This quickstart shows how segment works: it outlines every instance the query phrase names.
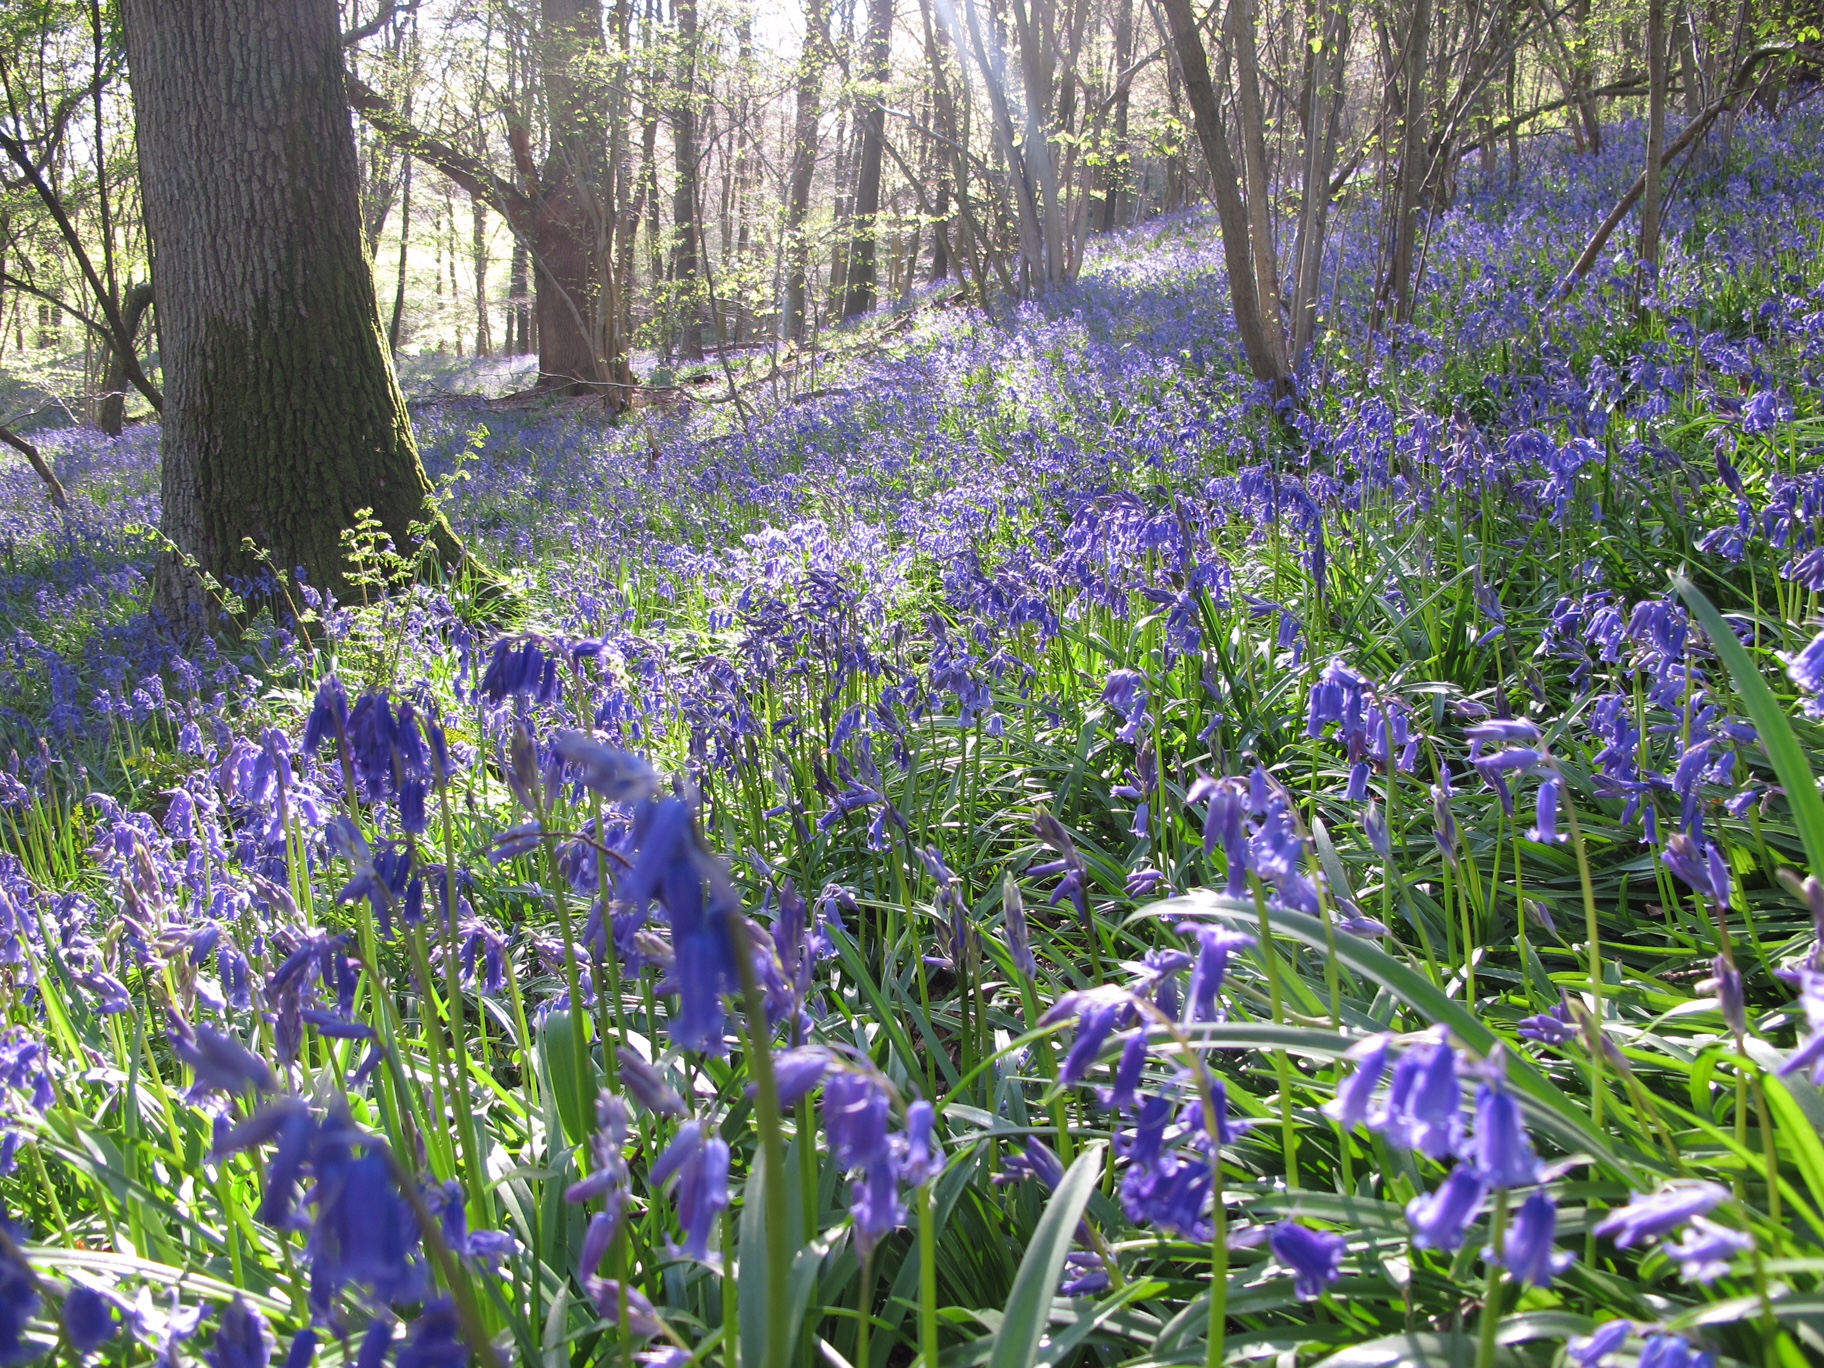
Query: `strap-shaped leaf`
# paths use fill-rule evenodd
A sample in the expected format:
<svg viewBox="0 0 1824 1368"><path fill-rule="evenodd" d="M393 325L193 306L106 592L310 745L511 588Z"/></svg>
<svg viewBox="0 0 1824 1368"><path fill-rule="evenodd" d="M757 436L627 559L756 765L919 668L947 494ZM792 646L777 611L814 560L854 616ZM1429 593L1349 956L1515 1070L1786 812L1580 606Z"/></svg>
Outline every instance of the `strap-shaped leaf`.
<svg viewBox="0 0 1824 1368"><path fill-rule="evenodd" d="M989 1368L1033 1368L1048 1321L1068 1252L1101 1170L1106 1143L1097 1142L1085 1148L1061 1180L1046 1207L1021 1262L994 1346Z"/></svg>
<svg viewBox="0 0 1824 1368"><path fill-rule="evenodd" d="M1672 583L1703 627L1711 646L1728 670L1737 693L1759 733L1760 739L1783 789L1812 873L1824 879L1824 799L1820 795L1811 768L1783 710L1758 668L1715 606L1683 573L1674 574Z"/></svg>

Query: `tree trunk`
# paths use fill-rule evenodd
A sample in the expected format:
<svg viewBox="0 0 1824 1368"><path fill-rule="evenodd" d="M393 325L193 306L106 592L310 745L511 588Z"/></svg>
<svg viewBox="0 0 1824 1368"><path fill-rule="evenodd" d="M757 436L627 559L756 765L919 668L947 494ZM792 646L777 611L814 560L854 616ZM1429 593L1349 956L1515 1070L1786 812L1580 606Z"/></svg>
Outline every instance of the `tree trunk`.
<svg viewBox="0 0 1824 1368"><path fill-rule="evenodd" d="M123 430L125 393L129 385L127 358L120 355L118 347L108 340L108 356L103 390L97 415L97 423L102 431L112 437L118 437ZM136 338L147 310L153 302L153 287L148 281L129 286L122 300L121 313L129 338Z"/></svg>
<svg viewBox="0 0 1824 1368"><path fill-rule="evenodd" d="M1264 332L1279 372L1289 373L1272 219L1271 188L1265 153L1266 116L1261 95L1254 17L1248 0L1230 0L1228 25L1236 62L1237 89L1251 247L1259 305L1265 324Z"/></svg>
<svg viewBox="0 0 1824 1368"><path fill-rule="evenodd" d="M698 36L696 0L676 0L675 8L679 54L677 102L673 110L674 160L673 220L674 224L673 262L682 358L693 361L703 360L702 319L697 295L698 287L700 237L698 221L697 113L695 91L696 55Z"/></svg>
<svg viewBox="0 0 1824 1368"><path fill-rule="evenodd" d="M1209 75L1208 64L1190 0L1163 0L1162 8L1170 28L1171 43L1196 132L1210 170L1238 332L1248 364L1256 378L1281 386L1288 376L1278 358L1283 355L1283 340L1277 348L1268 336L1268 328L1281 328L1280 319L1264 317L1256 287L1247 209Z"/></svg>
<svg viewBox="0 0 1824 1368"><path fill-rule="evenodd" d="M1304 148L1299 226L1296 240L1291 352L1294 358L1302 357L1315 338L1330 193L1330 183L1340 131L1349 36L1349 21L1346 0L1318 0L1312 15L1311 38L1307 45L1305 98L1303 102Z"/></svg>
<svg viewBox="0 0 1824 1368"><path fill-rule="evenodd" d="M1649 105L1644 189L1642 197L1639 258L1643 273L1642 291L1651 288L1652 278L1657 272L1661 231L1661 162L1664 152L1666 111L1667 59L1664 0L1648 0L1646 35L1649 88Z"/></svg>
<svg viewBox="0 0 1824 1368"><path fill-rule="evenodd" d="M529 303L528 254L524 242L516 237L510 261L508 314L507 319L507 352L511 355L523 355L531 350L530 335L531 312Z"/></svg>
<svg viewBox="0 0 1824 1368"><path fill-rule="evenodd" d="M884 109L885 87L890 75L890 44L893 19L893 0L871 0L863 50L864 78L874 88L868 92L860 112L861 147L853 210L854 229L848 257L847 288L844 317L851 319L867 312L874 306L876 295L877 218L880 207L885 114Z"/></svg>
<svg viewBox="0 0 1824 1368"><path fill-rule="evenodd" d="M403 314L405 302L410 236L411 195L413 179L413 159L408 151L403 158L400 237L397 261L397 274L395 291L387 334L389 355L396 359L402 340Z"/></svg>
<svg viewBox="0 0 1824 1368"><path fill-rule="evenodd" d="M409 547L412 523L429 519L437 551L452 564L462 549L432 506L404 403L386 356L361 230L356 160L345 89L337 8L332 0L248 0L229 6L206 0L127 0L125 14L145 214L156 260L154 278L166 388L162 451L162 530L177 549L158 566L158 596L163 612L188 631L206 629L217 616L189 562L224 585L258 583L267 570L248 542L284 574L298 566L319 586L339 583L343 568L342 533L367 508L400 548Z"/></svg>
<svg viewBox="0 0 1824 1368"><path fill-rule="evenodd" d="M1384 299L1375 311L1377 327L1385 305L1390 307L1395 322L1405 322L1410 317L1421 192L1427 172L1428 142L1426 133L1428 56L1431 26L1431 0L1415 0L1402 59L1404 69L1399 162L1395 199L1392 249Z"/></svg>
<svg viewBox="0 0 1824 1368"><path fill-rule="evenodd" d="M1131 170L1127 154L1131 77L1126 73L1133 60L1133 0L1116 0L1114 20L1114 77L1117 84L1113 94L1112 143L1107 160L1101 230L1106 233L1113 231L1127 221Z"/></svg>
<svg viewBox="0 0 1824 1368"><path fill-rule="evenodd" d="M784 331L787 343L801 344L806 333L808 248L803 231L808 212L818 145L818 127L825 56L828 0L805 0L805 37L797 74L792 161L785 226L786 276Z"/></svg>

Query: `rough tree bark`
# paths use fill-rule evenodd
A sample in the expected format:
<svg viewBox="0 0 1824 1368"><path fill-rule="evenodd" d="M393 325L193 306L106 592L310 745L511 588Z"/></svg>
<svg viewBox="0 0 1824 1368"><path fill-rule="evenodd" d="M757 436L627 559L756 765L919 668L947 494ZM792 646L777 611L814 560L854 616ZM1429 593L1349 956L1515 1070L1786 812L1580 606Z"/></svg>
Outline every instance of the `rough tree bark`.
<svg viewBox="0 0 1824 1368"><path fill-rule="evenodd" d="M1264 317L1256 285L1248 213L1235 163L1229 148L1191 0L1163 0L1161 5L1170 30L1170 40L1194 127L1210 170L1238 334L1254 377L1282 387L1288 377L1282 363L1283 343L1276 348L1268 330L1281 328L1280 319Z"/></svg>
<svg viewBox="0 0 1824 1368"><path fill-rule="evenodd" d="M1664 0L1648 0L1646 34L1649 89L1649 105L1644 187L1641 211L1639 257L1644 274L1650 276L1657 271L1660 241L1661 209L1661 159L1664 154L1667 84L1667 51Z"/></svg>
<svg viewBox="0 0 1824 1368"><path fill-rule="evenodd" d="M787 343L801 343L805 336L807 316L807 280L809 251L804 232L816 162L823 73L826 59L828 0L805 0L805 37L797 74L791 175L788 190L785 229L787 262L784 308L784 330Z"/></svg>
<svg viewBox="0 0 1824 1368"><path fill-rule="evenodd" d="M854 230L849 252L844 318L854 318L867 312L874 306L876 293L877 220L880 204L885 126L884 95L890 72L890 44L894 9L893 0L871 0L863 51L864 77L872 87L860 112L862 138L853 211Z"/></svg>
<svg viewBox="0 0 1824 1368"><path fill-rule="evenodd" d="M1408 321L1412 302L1420 201L1429 162L1427 127L1427 79L1431 26L1431 0L1415 0L1404 46L1402 86L1403 105L1400 123L1400 152L1395 195L1390 263L1382 299L1376 303L1374 326L1378 329L1385 308L1390 307L1395 322Z"/></svg>
<svg viewBox="0 0 1824 1368"><path fill-rule="evenodd" d="M111 338L107 340L108 356L103 393L97 416L98 427L109 436L118 437L124 429L125 392L130 384L128 358L122 356ZM129 286L122 299L121 318L128 337L136 340L146 314L153 301L153 288L149 282L139 282Z"/></svg>
<svg viewBox="0 0 1824 1368"><path fill-rule="evenodd" d="M674 139L673 248L673 274L677 292L680 353L685 360L703 360L702 315L699 306L699 254L702 244L698 207L698 156L696 82L698 31L696 0L676 0L675 11L679 56L675 103L672 114Z"/></svg>
<svg viewBox="0 0 1824 1368"><path fill-rule="evenodd" d="M346 98L338 17L334 0L127 0L125 15L145 215L155 254L155 292L167 392L162 441L162 530L177 550L161 558L157 601L176 626L205 631L214 619L203 584L181 556L226 584L256 582L265 572L250 543L284 571L300 566L317 585L334 584L344 568L340 535L365 507L403 548L411 523L430 518L436 548L453 564L462 548L427 502L429 492L404 404L387 359L362 235L355 151Z"/></svg>

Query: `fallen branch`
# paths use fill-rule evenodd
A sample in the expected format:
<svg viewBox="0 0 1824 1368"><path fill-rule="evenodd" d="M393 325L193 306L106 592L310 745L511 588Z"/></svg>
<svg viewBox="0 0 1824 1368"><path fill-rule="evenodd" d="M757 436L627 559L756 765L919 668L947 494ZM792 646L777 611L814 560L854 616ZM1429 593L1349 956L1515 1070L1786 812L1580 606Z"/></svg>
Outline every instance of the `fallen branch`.
<svg viewBox="0 0 1824 1368"><path fill-rule="evenodd" d="M1781 43L1761 46L1744 59L1725 93L1703 110L1665 150L1660 160L1661 169L1669 166L1681 155L1696 144L1719 116L1750 88L1750 77L1757 66L1766 59L1793 52L1794 44ZM1643 170L1596 230L1579 257L1548 302L1548 307L1567 298L1590 269L1615 230L1644 193L1647 173Z"/></svg>
<svg viewBox="0 0 1824 1368"><path fill-rule="evenodd" d="M21 452L46 485L51 501L61 511L67 513L69 506L65 491L59 480L36 446L17 435L4 426L0 426L0 441Z"/></svg>

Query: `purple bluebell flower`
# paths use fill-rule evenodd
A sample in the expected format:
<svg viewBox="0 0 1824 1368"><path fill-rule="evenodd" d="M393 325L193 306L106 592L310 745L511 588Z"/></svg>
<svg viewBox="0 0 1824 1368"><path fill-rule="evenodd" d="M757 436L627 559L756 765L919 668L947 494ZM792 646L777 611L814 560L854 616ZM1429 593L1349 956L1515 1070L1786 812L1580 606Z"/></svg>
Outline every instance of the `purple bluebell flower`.
<svg viewBox="0 0 1824 1368"><path fill-rule="evenodd" d="M681 1245L669 1246L675 1256L713 1264L709 1243L718 1218L728 1205L729 1148L724 1140L714 1132L705 1135L701 1123L693 1121L683 1124L671 1146L650 1166L648 1181L653 1187L669 1187L685 1237Z"/></svg>
<svg viewBox="0 0 1824 1368"><path fill-rule="evenodd" d="M1250 854L1244 822L1249 806L1247 787L1241 780L1226 777L1214 780L1199 778L1187 795L1187 801L1193 803L1207 796L1208 806L1203 832L1203 847L1206 857L1214 854L1216 847L1221 844L1227 868L1225 892L1228 897L1240 897L1247 892L1247 877L1250 867Z"/></svg>
<svg viewBox="0 0 1824 1368"><path fill-rule="evenodd" d="M1347 1248L1345 1238L1332 1232L1316 1230L1293 1222L1283 1222L1273 1227L1269 1242L1274 1256L1295 1275L1295 1291L1300 1300L1314 1300L1341 1277L1341 1267Z"/></svg>
<svg viewBox="0 0 1824 1368"><path fill-rule="evenodd" d="M248 1091L271 1092L277 1084L269 1065L234 1039L206 1025L191 1026L173 1011L168 1011L169 1038L174 1056L192 1069L195 1079L192 1091L197 1097L214 1091L237 1096Z"/></svg>
<svg viewBox="0 0 1824 1368"><path fill-rule="evenodd" d="M1058 1295L1070 1298L1098 1294L1108 1289L1110 1281L1106 1267L1099 1256L1090 1251L1073 1251L1067 1255Z"/></svg>
<svg viewBox="0 0 1824 1368"><path fill-rule="evenodd" d="M1633 1323L1626 1320L1615 1320L1604 1323L1587 1336L1574 1337L1568 1341L1566 1348L1567 1360L1578 1368L1606 1368L1613 1354L1619 1350L1636 1330Z"/></svg>
<svg viewBox="0 0 1824 1368"><path fill-rule="evenodd" d="M657 1311L650 1299L636 1287L611 1279L591 1278L586 1280L585 1285L600 1317L612 1324L624 1324L629 1334L638 1339L650 1339L662 1333L664 1328Z"/></svg>
<svg viewBox="0 0 1824 1368"><path fill-rule="evenodd" d="M1469 1226L1474 1220L1489 1189L1488 1180L1472 1165L1460 1162L1435 1192L1416 1196L1406 1206L1406 1217L1415 1247L1451 1253L1461 1246Z"/></svg>
<svg viewBox="0 0 1824 1368"><path fill-rule="evenodd" d="M651 799L658 791L658 775L646 761L601 742L583 731L559 730L550 737L551 751L567 765L576 780L609 802L636 803Z"/></svg>
<svg viewBox="0 0 1824 1368"><path fill-rule="evenodd" d="M1220 1021L1223 1015L1217 1002L1231 959L1235 953L1254 944L1252 935L1226 927L1187 922L1178 925L1179 934L1194 936L1198 943L1198 951L1192 972L1186 999L1185 1018L1187 1022Z"/></svg>
<svg viewBox="0 0 1824 1368"><path fill-rule="evenodd" d="M1819 697L1824 694L1824 633L1820 633L1800 651L1787 658L1787 674L1794 684L1809 697L1806 706L1807 715L1817 717L1824 703Z"/></svg>
<svg viewBox="0 0 1824 1368"><path fill-rule="evenodd" d="M834 1062L827 1050L817 1046L804 1046L780 1052L774 1059L776 1083L780 1104L788 1107L794 1105L818 1086Z"/></svg>
<svg viewBox="0 0 1824 1368"><path fill-rule="evenodd" d="M1105 684L1102 697L1123 719L1123 724L1116 732L1118 739L1128 744L1137 744L1147 723L1147 710L1149 695L1145 676L1136 670L1121 668L1112 672Z"/></svg>
<svg viewBox="0 0 1824 1368"><path fill-rule="evenodd" d="M1730 1192L1718 1183L1704 1181L1669 1185L1656 1193L1644 1195L1636 1194L1626 1206L1611 1211L1592 1228L1597 1236L1613 1236L1618 1247L1628 1248L1647 1240L1661 1237L1684 1225L1694 1217L1706 1214L1730 1198Z"/></svg>
<svg viewBox="0 0 1824 1368"><path fill-rule="evenodd" d="M1667 838L1661 859L1673 873L1696 892L1726 909L1731 906L1731 883L1727 863L1713 844L1682 831Z"/></svg>
<svg viewBox="0 0 1824 1368"><path fill-rule="evenodd" d="M1715 1356L1708 1351L1698 1349L1680 1336L1668 1333L1660 1333L1648 1337L1643 1345L1636 1368L1715 1368Z"/></svg>
<svg viewBox="0 0 1824 1368"><path fill-rule="evenodd" d="M1474 1141L1474 1160L1481 1175L1491 1186L1511 1188L1530 1185L1538 1181L1539 1163L1526 1129L1517 1100L1505 1090L1500 1073L1500 1058L1498 1054L1490 1060L1488 1078L1478 1087Z"/></svg>
<svg viewBox="0 0 1824 1368"><path fill-rule="evenodd" d="M284 1361L284 1368L309 1368L314 1359L317 1341L315 1330L311 1327L307 1326L298 1332L294 1338Z"/></svg>
<svg viewBox="0 0 1824 1368"><path fill-rule="evenodd" d="M1030 978L1037 975L1037 963L1031 948L1030 929L1019 887L1010 870L1003 879L1003 929L1009 952L1017 970Z"/></svg>
<svg viewBox="0 0 1824 1368"><path fill-rule="evenodd" d="M1324 1114L1346 1129L1352 1129L1367 1122L1370 1117L1374 1094L1387 1070L1392 1051L1392 1037L1388 1034L1380 1034L1357 1042L1344 1056L1357 1064L1351 1075L1337 1085L1336 1097L1323 1107Z"/></svg>
<svg viewBox="0 0 1824 1368"><path fill-rule="evenodd" d="M1457 1053L1447 1044L1439 1042L1410 1049L1396 1064L1385 1108L1368 1123L1401 1148L1416 1149L1435 1159L1442 1159L1457 1152L1463 1135L1461 1084L1457 1076Z"/></svg>
<svg viewBox="0 0 1824 1368"><path fill-rule="evenodd" d="M1372 850L1383 860L1391 859L1392 852L1391 838L1383 812L1378 805L1371 800L1363 811L1362 823L1365 836Z"/></svg>
<svg viewBox="0 0 1824 1368"><path fill-rule="evenodd" d="M110 1296L86 1284L76 1282L65 1297L61 1316L64 1332L72 1348L79 1356L86 1357L113 1339L119 1332L121 1321L118 1303Z"/></svg>
<svg viewBox="0 0 1824 1368"><path fill-rule="evenodd" d="M1660 1248L1679 1264L1681 1277L1687 1281L1708 1284L1729 1273L1734 1259L1755 1247L1752 1235L1722 1225L1697 1215L1685 1229L1679 1242L1665 1241Z"/></svg>
<svg viewBox="0 0 1824 1368"><path fill-rule="evenodd" d="M1534 1191L1518 1208L1505 1234L1503 1247L1498 1256L1491 1250L1485 1250L1485 1258L1505 1268L1522 1284L1546 1289L1574 1260L1573 1254L1555 1249L1557 1206L1545 1191Z"/></svg>
<svg viewBox="0 0 1824 1368"><path fill-rule="evenodd" d="M900 1178L913 1187L922 1186L940 1173L943 1167L942 1147L935 1134L935 1109L930 1102L919 1098L907 1106L904 1135L900 1146L898 1163Z"/></svg>
<svg viewBox="0 0 1824 1368"><path fill-rule="evenodd" d="M1558 831L1557 826L1560 791L1562 782L1555 774L1540 783L1536 801L1536 824L1527 833L1527 839L1544 844L1555 844L1565 839Z"/></svg>
<svg viewBox="0 0 1824 1368"><path fill-rule="evenodd" d="M1132 1035L1124 1046L1118 1063L1113 1087L1100 1093L1098 1100L1103 1108L1113 1110L1132 1108L1148 1055L1147 1033L1143 1027Z"/></svg>
<svg viewBox="0 0 1824 1368"><path fill-rule="evenodd" d="M620 1045L616 1051L622 1082L629 1094L642 1106L655 1115L681 1117L685 1111L684 1101L666 1080L662 1071L648 1062L628 1045Z"/></svg>
<svg viewBox="0 0 1824 1368"><path fill-rule="evenodd" d="M377 1317L369 1324L356 1357L356 1368L385 1368L395 1334L395 1323L388 1317Z"/></svg>
<svg viewBox="0 0 1824 1368"><path fill-rule="evenodd" d="M263 1315L242 1297L236 1295L224 1310L212 1347L205 1356L211 1368L268 1368L274 1344L271 1332Z"/></svg>
<svg viewBox="0 0 1824 1368"><path fill-rule="evenodd" d="M1738 1037L1744 1036L1748 1030L1746 997L1743 976L1724 956L1718 955L1713 961L1711 977L1698 985L1701 990L1714 991L1717 995L1720 1008L1730 1032Z"/></svg>
<svg viewBox="0 0 1824 1368"><path fill-rule="evenodd" d="M440 1298L427 1304L412 1325L407 1340L401 1347L395 1360L395 1368L468 1368L471 1358L468 1348L461 1342L459 1320L453 1303L447 1298Z"/></svg>
<svg viewBox="0 0 1824 1368"><path fill-rule="evenodd" d="M1516 1025L1516 1030L1521 1036L1547 1045L1560 1046L1566 1045L1577 1037L1577 1030L1571 1019L1568 1003L1561 995L1561 1000L1547 1012L1521 1019Z"/></svg>

